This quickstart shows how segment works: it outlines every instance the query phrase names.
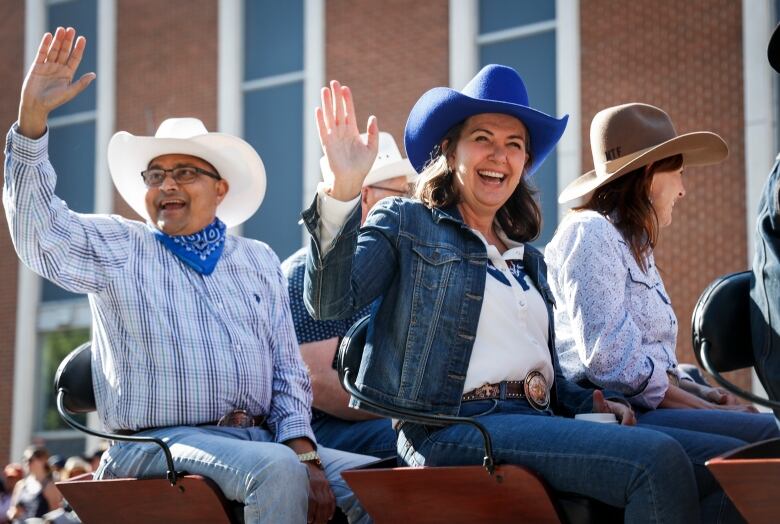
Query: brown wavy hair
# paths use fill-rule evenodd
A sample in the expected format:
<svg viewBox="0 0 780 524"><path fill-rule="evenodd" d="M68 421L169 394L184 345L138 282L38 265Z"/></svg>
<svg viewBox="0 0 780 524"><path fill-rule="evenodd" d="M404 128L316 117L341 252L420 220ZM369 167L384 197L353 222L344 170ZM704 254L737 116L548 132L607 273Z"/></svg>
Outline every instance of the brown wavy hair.
<svg viewBox="0 0 780 524"><path fill-rule="evenodd" d="M595 190L588 201L574 210L593 210L611 218L615 226L626 241L633 256L640 268L646 272L646 258L656 246L659 232L658 218L650 198L650 189L654 173L665 171L673 171L681 168L683 164L683 155L674 155L629 172Z"/></svg>
<svg viewBox="0 0 780 524"><path fill-rule="evenodd" d="M427 163L420 176L414 190L414 197L422 202L427 208L441 208L456 205L460 200L453 174L446 158L455 152L466 121L463 121L450 129L432 154L432 159ZM542 229L542 217L539 205L535 197L537 191L528 180L526 173L533 161L530 150L530 138L526 136L526 147L529 157L524 168L524 172L516 189L504 205L498 210L496 217L503 231L510 238L519 242L530 242L538 237Z"/></svg>

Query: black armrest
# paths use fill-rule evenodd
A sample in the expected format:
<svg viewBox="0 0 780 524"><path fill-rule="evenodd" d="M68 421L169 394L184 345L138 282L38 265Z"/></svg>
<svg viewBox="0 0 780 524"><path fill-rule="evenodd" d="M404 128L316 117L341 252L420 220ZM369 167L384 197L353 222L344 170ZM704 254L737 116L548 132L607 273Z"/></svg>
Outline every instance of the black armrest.
<svg viewBox="0 0 780 524"><path fill-rule="evenodd" d="M380 403L365 396L356 385L356 381L363 355L366 339L370 316L366 316L355 323L343 338L339 349L337 361L338 372L342 385L347 392L363 404L379 414L404 421L429 425L442 426L454 424L467 424L476 428L483 437L485 453L483 464L490 474L494 473L495 463L492 451L492 441L486 428L479 422L472 418L422 413Z"/></svg>
<svg viewBox="0 0 780 524"><path fill-rule="evenodd" d="M745 271L726 275L717 279L703 291L694 309L692 319L692 337L694 352L699 363L723 387L736 395L755 403L780 410L780 402L772 401L755 395L736 386L722 376L720 373L753 366L755 362L753 353L750 320L750 291L751 271Z"/></svg>
<svg viewBox="0 0 780 524"><path fill-rule="evenodd" d="M60 364L55 374L54 385L57 409L62 419L71 427L86 434L109 440L145 443L151 443L160 447L165 456L168 468L167 477L171 484L175 485L179 474L175 470L170 450L164 441L155 437L121 435L98 431L82 424L72 417L71 413L89 413L96 410L91 367L91 343L87 342L79 346L66 356Z"/></svg>

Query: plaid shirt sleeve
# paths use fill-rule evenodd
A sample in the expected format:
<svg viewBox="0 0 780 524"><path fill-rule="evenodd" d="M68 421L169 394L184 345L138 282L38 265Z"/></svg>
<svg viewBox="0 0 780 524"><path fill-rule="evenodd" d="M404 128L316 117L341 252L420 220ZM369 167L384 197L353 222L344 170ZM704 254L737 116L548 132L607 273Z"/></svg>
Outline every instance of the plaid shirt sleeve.
<svg viewBox="0 0 780 524"><path fill-rule="evenodd" d="M316 444L316 439L310 425L311 415L312 392L309 375L301 357L296 338L291 315L286 281L276 256L269 248L269 254L275 259L277 271L274 280L272 307L272 324L270 341L273 361L273 391L269 421L270 429L275 432L277 443L300 437L306 437Z"/></svg>
<svg viewBox="0 0 780 524"><path fill-rule="evenodd" d="M120 273L128 259L129 231L119 217L79 214L68 209L67 204L54 194L56 174L48 158L48 131L43 137L34 140L17 133L18 127L15 123L7 135L4 177L3 202L14 245L21 260L35 272L67 290L76 293L97 293Z"/></svg>

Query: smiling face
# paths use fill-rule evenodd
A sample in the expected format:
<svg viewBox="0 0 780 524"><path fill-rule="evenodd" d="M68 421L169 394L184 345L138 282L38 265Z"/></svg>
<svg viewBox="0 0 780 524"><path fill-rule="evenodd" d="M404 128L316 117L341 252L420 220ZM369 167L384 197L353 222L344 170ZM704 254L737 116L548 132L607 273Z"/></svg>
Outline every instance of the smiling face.
<svg viewBox="0 0 780 524"><path fill-rule="evenodd" d="M145 197L146 208L150 218L157 228L169 235L188 235L196 233L210 224L216 216L216 210L228 191L228 184L224 179L217 180L201 174L194 182L187 184L177 184L169 172L160 187L148 187ZM212 173L217 173L213 166L200 158L189 155L177 154L169 154L154 158L149 164L149 168L171 169L184 166L193 166Z"/></svg>
<svg viewBox="0 0 780 524"><path fill-rule="evenodd" d="M649 197L658 219L658 225L661 227L666 227L670 225L672 221L672 214L674 206L677 201L685 196L685 188L682 180L683 168L666 171L658 171L654 174L652 179L649 193Z"/></svg>
<svg viewBox="0 0 780 524"><path fill-rule="evenodd" d="M454 180L459 196L459 207L464 217L473 216L492 220L496 213L507 201L518 186L529 158L527 150L528 134L522 122L516 118L505 114L487 113L473 116L465 121L454 151L448 155L447 161L454 175Z"/></svg>

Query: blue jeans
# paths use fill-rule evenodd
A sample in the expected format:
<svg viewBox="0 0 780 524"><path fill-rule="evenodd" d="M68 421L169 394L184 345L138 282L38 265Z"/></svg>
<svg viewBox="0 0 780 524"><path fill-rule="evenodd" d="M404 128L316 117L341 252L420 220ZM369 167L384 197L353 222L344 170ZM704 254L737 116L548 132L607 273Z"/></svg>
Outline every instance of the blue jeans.
<svg viewBox="0 0 780 524"><path fill-rule="evenodd" d="M642 413L636 412L639 425L667 426L680 429L729 437L740 440L739 446L772 438L780 437L780 431L774 418L771 414L763 413L747 413L722 410L688 409L669 409L661 408Z"/></svg>
<svg viewBox="0 0 780 524"><path fill-rule="evenodd" d="M358 454L374 456L380 458L387 458L396 456L396 434L392 427L391 420L386 418L373 420L359 421L354 422L340 419L324 413L313 419L311 425L319 444L332 448Z"/></svg>
<svg viewBox="0 0 780 524"><path fill-rule="evenodd" d="M212 426L194 427L183 426L147 430L138 435L160 437L169 445L177 470L208 477L219 486L226 498L245 503L244 516L246 524L267 523L306 523L309 484L307 467L300 463L296 455L289 447L274 442L272 433L262 428L232 428ZM160 477L165 475L166 465L163 453L154 445L118 441L105 452L95 476L99 479ZM318 451L337 503L352 523L369 523L370 519L340 475L341 471L353 468L375 460L370 457L319 447Z"/></svg>
<svg viewBox="0 0 780 524"><path fill-rule="evenodd" d="M492 438L495 457L498 462L528 466L539 473L554 490L581 494L624 509L626 522L669 522L690 523L699 521L697 488L693 468L682 447L675 439L661 433L647 429L595 423L563 418L535 411L522 400L487 400L462 403L459 415L476 416L487 428ZM483 445L481 435L473 428L463 425L438 428L405 422L399 429L398 453L408 465L444 466L482 463Z"/></svg>

